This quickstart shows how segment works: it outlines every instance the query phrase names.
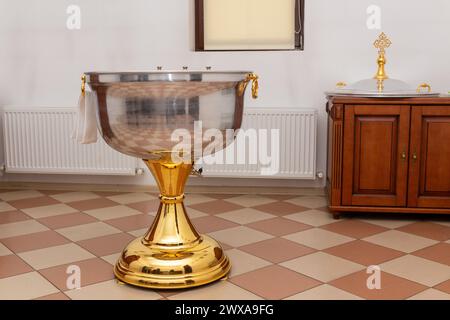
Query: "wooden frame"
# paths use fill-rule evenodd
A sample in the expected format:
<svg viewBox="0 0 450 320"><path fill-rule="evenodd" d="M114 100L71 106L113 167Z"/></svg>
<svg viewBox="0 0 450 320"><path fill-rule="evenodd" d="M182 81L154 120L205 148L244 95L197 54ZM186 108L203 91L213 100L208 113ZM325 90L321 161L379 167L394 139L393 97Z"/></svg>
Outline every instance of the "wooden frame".
<svg viewBox="0 0 450 320"><path fill-rule="evenodd" d="M304 22L305 0L295 0L295 12L298 12L300 9L300 15L296 14L295 17L295 30L300 30L300 32L296 32L295 37L295 49L249 49L241 50L237 49L223 50L205 50L204 39L204 0L195 0L195 51L300 51L304 50Z"/></svg>

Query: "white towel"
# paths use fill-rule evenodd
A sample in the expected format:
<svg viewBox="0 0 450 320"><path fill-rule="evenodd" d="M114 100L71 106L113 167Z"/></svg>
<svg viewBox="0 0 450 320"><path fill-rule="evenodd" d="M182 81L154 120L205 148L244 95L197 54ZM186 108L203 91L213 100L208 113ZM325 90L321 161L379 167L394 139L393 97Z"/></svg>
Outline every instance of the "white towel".
<svg viewBox="0 0 450 320"><path fill-rule="evenodd" d="M86 85L85 92L80 94L80 97L78 103L78 117L76 126L73 131L71 137L81 144L89 144L97 142L97 126L96 115L95 102L96 94L89 89L87 83Z"/></svg>

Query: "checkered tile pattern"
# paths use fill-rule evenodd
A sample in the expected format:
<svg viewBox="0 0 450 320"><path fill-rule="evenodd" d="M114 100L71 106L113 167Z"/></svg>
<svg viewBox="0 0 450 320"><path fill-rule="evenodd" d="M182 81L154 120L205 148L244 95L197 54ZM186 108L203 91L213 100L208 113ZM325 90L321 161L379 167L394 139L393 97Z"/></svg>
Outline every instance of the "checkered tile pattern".
<svg viewBox="0 0 450 320"><path fill-rule="evenodd" d="M143 234L154 218L158 205L157 195L146 193L90 192L39 190L0 190L0 299L450 299L450 216L356 215L345 216L340 220L333 220L326 208L325 197L318 196L188 194L186 205L193 222L200 232L209 234L221 242L232 261L233 267L228 279L190 290L165 291L143 290L117 283L111 270L124 246L135 237ZM367 267L377 264L381 269L381 289L367 289ZM81 271L81 290L68 290L68 267L76 265Z"/></svg>

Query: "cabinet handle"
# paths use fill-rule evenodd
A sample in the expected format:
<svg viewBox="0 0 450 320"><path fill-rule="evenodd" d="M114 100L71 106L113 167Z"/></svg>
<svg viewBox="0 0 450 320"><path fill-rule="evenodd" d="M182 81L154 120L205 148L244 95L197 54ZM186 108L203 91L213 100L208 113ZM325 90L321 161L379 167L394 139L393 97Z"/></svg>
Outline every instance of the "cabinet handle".
<svg viewBox="0 0 450 320"><path fill-rule="evenodd" d="M415 162L418 158L418 157L416 153L414 153L412 154L412 158Z"/></svg>
<svg viewBox="0 0 450 320"><path fill-rule="evenodd" d="M406 157L406 153L404 150L401 154L401 158L402 160L406 160L407 156Z"/></svg>

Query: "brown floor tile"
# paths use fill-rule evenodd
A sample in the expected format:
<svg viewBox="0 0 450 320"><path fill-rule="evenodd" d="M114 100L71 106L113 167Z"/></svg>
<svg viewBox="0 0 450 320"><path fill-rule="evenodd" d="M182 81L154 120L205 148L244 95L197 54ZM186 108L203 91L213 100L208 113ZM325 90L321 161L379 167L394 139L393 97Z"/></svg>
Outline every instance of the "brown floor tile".
<svg viewBox="0 0 450 320"><path fill-rule="evenodd" d="M104 222L126 232L150 227L154 219L154 217L150 215L146 214L139 214L137 215L129 216L107 220L104 221Z"/></svg>
<svg viewBox="0 0 450 320"><path fill-rule="evenodd" d="M143 213L145 213L156 212L158 209L160 204L160 200L158 199L153 199L155 200L151 200L140 202L127 204L127 206L137 210Z"/></svg>
<svg viewBox="0 0 450 320"><path fill-rule="evenodd" d="M375 234L383 232L389 230L383 227L368 223L355 220L346 220L322 226L321 228L330 231L358 239L364 238Z"/></svg>
<svg viewBox="0 0 450 320"><path fill-rule="evenodd" d="M47 217L38 219L39 222L44 225L51 229L58 229L68 227L95 222L98 220L86 214L77 212L77 213L64 214L62 215Z"/></svg>
<svg viewBox="0 0 450 320"><path fill-rule="evenodd" d="M75 265L79 267L81 272L81 287L96 283L114 279L113 268L109 263L99 258L92 258L94 259L85 260L40 270L40 274L42 275L60 290L64 291L68 290L67 285L67 280L70 274L67 273L67 268L71 265Z"/></svg>
<svg viewBox="0 0 450 320"><path fill-rule="evenodd" d="M297 195L284 195L278 194L280 195L275 194L273 195L265 195L265 197L276 200L281 201L288 200L294 198L299 196Z"/></svg>
<svg viewBox="0 0 450 320"><path fill-rule="evenodd" d="M253 223L247 224L248 227L270 234L276 236L282 236L301 231L312 228L312 226L278 217L277 218L259 221Z"/></svg>
<svg viewBox="0 0 450 320"><path fill-rule="evenodd" d="M47 196L43 196L43 197L30 198L18 200L10 201L8 201L9 204L17 209L22 209L31 208L50 205L56 204L60 203L60 202L52 198Z"/></svg>
<svg viewBox="0 0 450 320"><path fill-rule="evenodd" d="M80 211L83 211L97 209L115 206L117 206L117 203L111 200L104 198L96 198L98 199L83 200L69 203L68 205Z"/></svg>
<svg viewBox="0 0 450 320"><path fill-rule="evenodd" d="M218 214L226 212L244 208L244 207L239 205L228 202L224 200L217 200L213 201L207 202L191 205L187 207L189 207L202 212L209 214Z"/></svg>
<svg viewBox="0 0 450 320"><path fill-rule="evenodd" d="M287 202L282 201L279 201L271 203L257 206L256 206L252 208L265 212L281 216L305 211L310 209Z"/></svg>
<svg viewBox="0 0 450 320"><path fill-rule="evenodd" d="M70 241L58 233L51 230L46 231L34 233L2 239L2 242L11 250L16 253L20 253L33 250L56 246L66 244L70 242Z"/></svg>
<svg viewBox="0 0 450 320"><path fill-rule="evenodd" d="M367 280L370 275L366 273L366 269L361 271L357 272L330 282L331 285L366 299L383 300L396 300L408 298L428 288L427 287L412 281L392 275L383 271L381 274L381 289L368 289L367 284Z"/></svg>
<svg viewBox="0 0 450 320"><path fill-rule="evenodd" d="M398 230L409 233L439 241L445 241L450 239L450 227L430 222L417 222L396 229Z"/></svg>
<svg viewBox="0 0 450 320"><path fill-rule="evenodd" d="M52 294L41 297L34 299L35 300L69 300L71 299L64 294L65 293L60 292L58 293Z"/></svg>
<svg viewBox="0 0 450 320"><path fill-rule="evenodd" d="M266 299L280 299L291 296L295 294L322 284L320 282L285 268L277 265L273 265L243 274L230 279L229 281Z"/></svg>
<svg viewBox="0 0 450 320"><path fill-rule="evenodd" d="M239 226L239 224L220 218L213 216L207 216L203 217L197 218L193 220L193 224L196 229L199 233L209 233L230 228L234 227Z"/></svg>
<svg viewBox="0 0 450 320"><path fill-rule="evenodd" d="M450 244L446 243L439 243L434 245L417 251L411 254L420 257L437 262L443 264L450 266Z"/></svg>
<svg viewBox="0 0 450 320"><path fill-rule="evenodd" d="M315 252L316 250L293 242L285 239L279 238L274 238L252 244L246 245L238 248L241 250L274 263L279 263L309 254Z"/></svg>
<svg viewBox="0 0 450 320"><path fill-rule="evenodd" d="M18 210L14 210L16 211L0 212L0 224L4 224L9 223L22 221L30 219L30 217L24 213Z"/></svg>
<svg viewBox="0 0 450 320"><path fill-rule="evenodd" d="M447 293L450 294L450 280L446 281L435 286L434 288L436 289Z"/></svg>
<svg viewBox="0 0 450 320"><path fill-rule="evenodd" d="M94 193L102 197L105 197L119 195L126 193L127 192L110 191L95 191Z"/></svg>
<svg viewBox="0 0 450 320"><path fill-rule="evenodd" d="M15 255L8 255L6 256L0 256L0 279L17 275L33 271L33 270L30 266L17 256Z"/></svg>
<svg viewBox="0 0 450 320"><path fill-rule="evenodd" d="M117 234L110 235L79 241L77 244L99 257L109 255L116 253L122 252L126 245L136 238L126 233L119 233Z"/></svg>
<svg viewBox="0 0 450 320"><path fill-rule="evenodd" d="M239 196L242 194L203 194L206 196L216 199L226 199Z"/></svg>
<svg viewBox="0 0 450 320"><path fill-rule="evenodd" d="M366 266L373 265L377 265L384 262L397 258L405 254L405 253L395 250L374 244L360 240L356 240L351 242L329 248L324 250L324 252L349 260Z"/></svg>

